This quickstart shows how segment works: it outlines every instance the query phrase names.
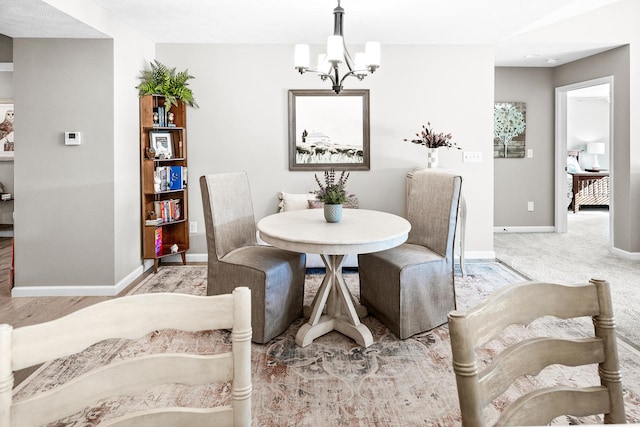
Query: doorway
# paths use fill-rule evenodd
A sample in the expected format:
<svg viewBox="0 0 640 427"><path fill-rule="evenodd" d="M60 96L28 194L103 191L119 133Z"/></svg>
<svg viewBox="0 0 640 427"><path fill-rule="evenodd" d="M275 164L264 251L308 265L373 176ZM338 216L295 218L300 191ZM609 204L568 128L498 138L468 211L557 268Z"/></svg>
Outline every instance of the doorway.
<svg viewBox="0 0 640 427"><path fill-rule="evenodd" d="M613 163L614 144L613 131L613 76L609 76L556 88L556 116L555 120L556 136L555 171L555 232L566 233L568 230L568 196L570 189L567 177L567 150L578 151L582 157L581 166L585 168L591 168L595 164L600 164L602 169L608 169L610 189L609 194L609 204L608 227L609 245L614 244L611 240L614 221L613 178L615 172L612 167ZM575 114L585 110L594 117L575 118ZM583 124L576 127L575 120Z"/></svg>

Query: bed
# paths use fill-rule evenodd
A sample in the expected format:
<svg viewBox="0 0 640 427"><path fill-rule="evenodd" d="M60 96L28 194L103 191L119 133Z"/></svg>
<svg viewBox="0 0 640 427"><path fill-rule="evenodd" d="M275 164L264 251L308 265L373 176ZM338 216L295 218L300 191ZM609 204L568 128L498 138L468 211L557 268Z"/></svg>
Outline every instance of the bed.
<svg viewBox="0 0 640 427"><path fill-rule="evenodd" d="M610 192L609 172L604 170L595 172L581 169L579 162L579 157L580 151L567 151L567 162L568 203L567 205L572 208L574 213L578 213L581 206L590 205L609 206Z"/></svg>

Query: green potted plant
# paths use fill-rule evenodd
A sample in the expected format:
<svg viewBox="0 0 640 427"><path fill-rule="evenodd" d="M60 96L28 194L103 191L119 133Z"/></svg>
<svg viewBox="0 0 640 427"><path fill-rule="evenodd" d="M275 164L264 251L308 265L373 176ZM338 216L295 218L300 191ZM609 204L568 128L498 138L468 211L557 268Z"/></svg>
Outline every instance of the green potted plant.
<svg viewBox="0 0 640 427"><path fill-rule="evenodd" d="M348 171L342 171L337 181L335 170L324 170L324 185L320 180L317 175L314 176L319 188L315 193L318 199L324 203L324 215L327 222L335 223L340 221L342 216L342 204L346 202L349 197L346 192L345 188L349 175Z"/></svg>
<svg viewBox="0 0 640 427"><path fill-rule="evenodd" d="M150 64L150 69L142 71L139 77L141 83L136 87L139 91L139 96L148 95L160 95L164 96L168 112L172 105L177 105L178 100L192 107L197 108L199 107L195 100L192 90L188 86L188 80L195 78L189 74L187 70L176 72L176 68L169 68L155 59Z"/></svg>

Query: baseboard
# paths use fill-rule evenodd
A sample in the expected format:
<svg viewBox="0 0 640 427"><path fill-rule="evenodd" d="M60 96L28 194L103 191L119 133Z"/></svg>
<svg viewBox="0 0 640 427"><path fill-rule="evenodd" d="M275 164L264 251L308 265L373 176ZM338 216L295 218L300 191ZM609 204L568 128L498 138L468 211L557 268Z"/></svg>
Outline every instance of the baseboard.
<svg viewBox="0 0 640 427"><path fill-rule="evenodd" d="M92 286L88 285L72 286L18 286L11 289L11 297L31 297L54 296L116 296L134 281L139 278L141 274L145 271L143 266L141 265L116 284L112 286Z"/></svg>
<svg viewBox="0 0 640 427"><path fill-rule="evenodd" d="M619 249L614 247L610 247L610 249L614 254L630 260L640 260L640 253L636 252L630 252Z"/></svg>
<svg viewBox="0 0 640 427"><path fill-rule="evenodd" d="M498 227L494 227L494 233L550 233L555 232L555 226L500 226Z"/></svg>

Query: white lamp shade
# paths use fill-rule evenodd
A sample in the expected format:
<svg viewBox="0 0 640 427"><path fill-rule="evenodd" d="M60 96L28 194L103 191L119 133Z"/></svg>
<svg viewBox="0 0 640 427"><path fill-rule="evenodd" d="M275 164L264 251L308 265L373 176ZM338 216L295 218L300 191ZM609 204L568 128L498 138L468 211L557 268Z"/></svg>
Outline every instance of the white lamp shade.
<svg viewBox="0 0 640 427"><path fill-rule="evenodd" d="M380 64L381 50L379 42L367 42L365 45L365 51L367 58L367 65L379 66Z"/></svg>
<svg viewBox="0 0 640 427"><path fill-rule="evenodd" d="M342 62L344 57L344 45L343 38L344 37L340 36L333 35L328 37L327 48L327 60L330 61Z"/></svg>
<svg viewBox="0 0 640 427"><path fill-rule="evenodd" d="M588 143L587 146L587 152L591 154L604 154L605 152L605 145L606 144L602 143L592 142L594 143Z"/></svg>
<svg viewBox="0 0 640 427"><path fill-rule="evenodd" d="M294 63L296 68L309 68L310 60L310 53L309 46L305 44L296 44L294 52Z"/></svg>

